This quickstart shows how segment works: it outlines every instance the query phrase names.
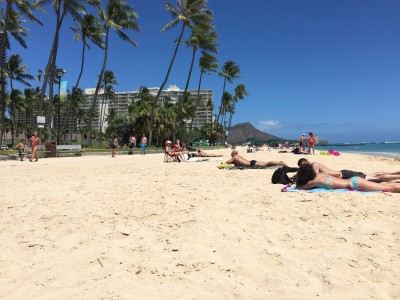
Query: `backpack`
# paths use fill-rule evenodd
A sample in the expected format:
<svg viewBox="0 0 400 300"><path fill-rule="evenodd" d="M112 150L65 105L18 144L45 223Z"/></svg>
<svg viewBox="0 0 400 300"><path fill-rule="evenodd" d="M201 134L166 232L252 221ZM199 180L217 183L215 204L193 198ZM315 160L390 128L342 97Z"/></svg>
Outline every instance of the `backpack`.
<svg viewBox="0 0 400 300"><path fill-rule="evenodd" d="M281 167L277 169L276 169L273 174L271 180L273 184L287 184L294 183L295 181L295 174L293 177L289 178L289 175L288 177L287 173L292 172L297 172L299 168Z"/></svg>

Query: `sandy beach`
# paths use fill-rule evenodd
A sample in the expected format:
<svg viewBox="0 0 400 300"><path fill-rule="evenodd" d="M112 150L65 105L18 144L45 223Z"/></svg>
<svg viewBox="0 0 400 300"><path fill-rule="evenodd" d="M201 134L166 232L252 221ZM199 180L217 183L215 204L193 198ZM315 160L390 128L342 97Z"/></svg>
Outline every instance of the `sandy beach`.
<svg viewBox="0 0 400 300"><path fill-rule="evenodd" d="M217 168L218 162L163 163L163 154L140 155L90 156L44 159L37 162L0 161L1 176L0 203L1 214L0 225L0 299L311 299L400 299L400 194L386 193L281 193L282 185L272 185L271 180L272 170L221 170ZM400 163L390 158L376 157L345 153L337 157L322 155L307 156L311 160L318 161L334 169L350 169L367 172L400 170ZM247 158L261 161L282 160L295 167L300 155L265 151L249 153L242 147L238 153ZM224 153L224 160L229 159L230 150L216 150L207 152Z"/></svg>

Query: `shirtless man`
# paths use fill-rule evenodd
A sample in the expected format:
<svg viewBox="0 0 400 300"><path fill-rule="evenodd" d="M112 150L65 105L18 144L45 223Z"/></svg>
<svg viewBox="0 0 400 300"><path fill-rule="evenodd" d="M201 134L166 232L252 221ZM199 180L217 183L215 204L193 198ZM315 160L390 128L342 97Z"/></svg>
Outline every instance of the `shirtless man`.
<svg viewBox="0 0 400 300"><path fill-rule="evenodd" d="M37 132L34 132L34 134L30 139L32 150L32 152L31 159L28 160L32 162L35 157L35 161L38 161L37 153L37 148L40 143L41 148L42 147L42 143L39 137Z"/></svg>
<svg viewBox="0 0 400 300"><path fill-rule="evenodd" d="M366 180L358 176L354 176L348 179L341 179L325 173L316 173L313 166L309 163L305 163L300 166L298 171L296 175L296 187L300 189L311 189L316 187L326 189L347 189L359 191L380 191L389 192L400 193L400 184L390 183L377 183Z"/></svg>
<svg viewBox="0 0 400 300"><path fill-rule="evenodd" d="M377 172L369 174L363 174L365 173L349 170L344 170L336 171L331 169L320 163L314 162L309 162L306 158L301 158L298 162L299 167L304 164L311 164L316 174L322 173L330 175L337 178L345 179L349 179L356 176L363 178L369 181L380 182L386 182L394 180L400 180L400 172Z"/></svg>
<svg viewBox="0 0 400 300"><path fill-rule="evenodd" d="M145 134L143 134L140 142L141 150L141 154L144 154L142 155L146 154L145 149L147 146L147 136L146 138Z"/></svg>
<svg viewBox="0 0 400 300"><path fill-rule="evenodd" d="M221 157L224 155L220 154L209 154L204 152L199 149L198 150L197 156L200 157Z"/></svg>
<svg viewBox="0 0 400 300"><path fill-rule="evenodd" d="M236 166L258 167L282 166L288 166L282 161L276 161L262 162L258 162L254 160L249 161L239 155L237 150L233 150L231 153L231 157L233 157L229 160L225 162L228 164L233 164Z"/></svg>

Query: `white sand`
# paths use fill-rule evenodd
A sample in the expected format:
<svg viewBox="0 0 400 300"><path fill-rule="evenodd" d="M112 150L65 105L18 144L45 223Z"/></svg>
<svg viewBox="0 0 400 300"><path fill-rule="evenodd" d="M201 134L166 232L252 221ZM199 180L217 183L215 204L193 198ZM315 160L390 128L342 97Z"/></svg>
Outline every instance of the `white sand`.
<svg viewBox="0 0 400 300"><path fill-rule="evenodd" d="M109 157L101 156L43 159L36 162L0 161L1 178L0 201L1 216L0 223L0 299L302 299L318 297L322 299L400 299L400 194L380 193L280 193L281 185L271 185L272 170L218 170L216 162L188 163L163 163L163 154ZM317 155L307 157L323 163L334 169L351 169L368 172L379 171L399 171L400 163L386 158L344 154L338 157ZM244 148L238 150L244 157L261 161L283 160L293 167L301 156L263 151L247 154ZM218 150L224 154L224 161L229 157L230 150Z"/></svg>

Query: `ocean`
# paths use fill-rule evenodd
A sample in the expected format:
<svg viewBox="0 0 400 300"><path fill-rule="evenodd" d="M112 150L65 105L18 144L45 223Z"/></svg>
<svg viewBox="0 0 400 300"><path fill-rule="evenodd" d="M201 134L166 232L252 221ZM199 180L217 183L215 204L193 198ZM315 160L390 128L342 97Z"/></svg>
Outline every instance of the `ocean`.
<svg viewBox="0 0 400 300"><path fill-rule="evenodd" d="M384 143L370 143L348 144L338 144L327 146L315 146L316 150L327 151L330 149L340 152L350 152L363 154L368 155L380 156L389 157L395 157L400 156L400 142L388 142Z"/></svg>

